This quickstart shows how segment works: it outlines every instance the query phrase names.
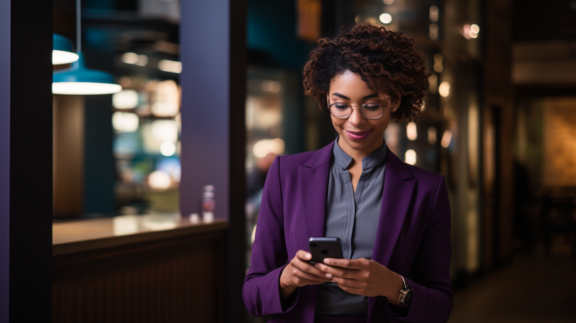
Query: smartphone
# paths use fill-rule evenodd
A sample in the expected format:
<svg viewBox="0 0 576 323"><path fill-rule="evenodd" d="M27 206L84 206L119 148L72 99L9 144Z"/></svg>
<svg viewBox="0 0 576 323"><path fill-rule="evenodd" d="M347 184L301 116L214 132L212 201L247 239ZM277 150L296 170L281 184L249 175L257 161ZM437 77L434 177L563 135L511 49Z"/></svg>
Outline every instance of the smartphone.
<svg viewBox="0 0 576 323"><path fill-rule="evenodd" d="M343 258L342 243L339 237L311 237L309 240L309 249L312 256L311 262L314 263L318 262L322 263L325 258Z"/></svg>

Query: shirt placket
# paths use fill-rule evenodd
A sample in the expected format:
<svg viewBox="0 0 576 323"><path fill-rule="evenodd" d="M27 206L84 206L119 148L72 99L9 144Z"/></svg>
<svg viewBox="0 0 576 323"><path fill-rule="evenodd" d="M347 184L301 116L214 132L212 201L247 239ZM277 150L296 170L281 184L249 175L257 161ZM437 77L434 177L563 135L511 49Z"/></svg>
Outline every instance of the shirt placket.
<svg viewBox="0 0 576 323"><path fill-rule="evenodd" d="M353 223L356 209L353 189L350 175L348 170L344 169L341 174L344 183L345 191L345 197L347 201L346 206L346 214L344 231L343 248L343 255L345 259L350 259L351 255L352 245Z"/></svg>
<svg viewBox="0 0 576 323"><path fill-rule="evenodd" d="M351 220L350 225L351 229L350 234L350 260L353 256L353 243L354 235L353 237L354 231L354 224L358 215L358 212L362 196L362 193L369 175L368 170L363 170L358 182L355 194L352 190L354 202L354 211Z"/></svg>

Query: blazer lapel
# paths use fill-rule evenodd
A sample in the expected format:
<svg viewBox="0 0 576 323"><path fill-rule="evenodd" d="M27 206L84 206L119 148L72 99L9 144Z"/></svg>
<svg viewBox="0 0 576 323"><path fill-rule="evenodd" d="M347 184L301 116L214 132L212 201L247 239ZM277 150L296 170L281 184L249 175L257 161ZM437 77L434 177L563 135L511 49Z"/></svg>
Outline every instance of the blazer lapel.
<svg viewBox="0 0 576 323"><path fill-rule="evenodd" d="M402 230L403 224L411 203L413 193L416 181L404 163L395 155L389 150L387 156L381 211L376 239L373 251L372 259L383 265L388 267L392 270L397 271L401 269L399 263L390 263L398 238ZM369 297L368 304L368 322L381 322L386 321L385 305L383 298L379 297Z"/></svg>
<svg viewBox="0 0 576 323"><path fill-rule="evenodd" d="M329 171L332 158L333 143L317 151L305 165L299 166L299 181L303 211L303 215L305 220L308 237L320 237L324 235L325 225L325 211Z"/></svg>
<svg viewBox="0 0 576 323"><path fill-rule="evenodd" d="M410 206L413 193L416 181L404 163L400 161L396 155L388 151L387 157L381 210L376 239L373 251L372 259L388 267L393 252L398 238L402 229L403 223Z"/></svg>

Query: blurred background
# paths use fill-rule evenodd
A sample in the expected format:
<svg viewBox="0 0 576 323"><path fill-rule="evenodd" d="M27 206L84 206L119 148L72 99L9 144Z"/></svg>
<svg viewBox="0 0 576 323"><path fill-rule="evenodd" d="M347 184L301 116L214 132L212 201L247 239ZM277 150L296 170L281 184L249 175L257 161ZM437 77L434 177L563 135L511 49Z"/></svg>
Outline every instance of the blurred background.
<svg viewBox="0 0 576 323"><path fill-rule="evenodd" d="M576 0L274 0L247 0L245 22L245 59L237 62L243 70L245 90L242 121L243 157L229 162L244 165L241 195L245 209L234 209L244 241L236 240L245 256L244 270L250 266L249 259L264 181L275 156L320 149L337 137L328 114L320 111L316 102L303 95L302 68L319 38L336 34L341 26L367 22L410 35L424 55L431 74L422 112L415 122L391 123L384 136L389 149L405 162L445 176L451 202L453 247L451 272L455 295L452 322L576 322L576 301L572 295L576 281ZM219 207L219 194L229 188L202 182L203 194L179 191L184 172L197 166L182 162L185 144L182 133L185 94L193 90L182 86L181 42L185 17L178 0L82 0L80 25L74 0L54 0L54 32L73 41L81 24L82 51L87 67L110 73L122 90L108 95L53 95L53 220L56 226L98 219L114 219L116 236L137 232L126 228L143 226L139 219L146 218L145 230L169 230L185 223L205 222L213 209L205 208L207 200ZM211 111L210 104L195 105L195 97L189 97L188 121ZM217 303L229 298L228 281L217 275L214 284L222 285ZM208 19L220 19L224 25L231 24L227 12L207 14ZM266 322L247 315L233 321ZM56 72L71 66L66 64L53 66ZM235 48L230 47L230 57L236 57ZM222 314L209 320L223 321ZM202 39L193 45L204 46ZM193 151L200 156L208 151Z"/></svg>

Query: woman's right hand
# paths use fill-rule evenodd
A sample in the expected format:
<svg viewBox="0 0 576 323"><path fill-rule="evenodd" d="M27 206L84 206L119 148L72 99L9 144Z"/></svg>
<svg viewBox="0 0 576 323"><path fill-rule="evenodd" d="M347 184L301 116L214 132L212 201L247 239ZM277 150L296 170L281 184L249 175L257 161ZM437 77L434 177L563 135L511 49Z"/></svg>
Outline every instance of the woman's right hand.
<svg viewBox="0 0 576 323"><path fill-rule="evenodd" d="M280 285L282 300L286 300L294 291L298 287L309 285L316 285L331 281L331 275L321 271L309 263L311 259L311 254L303 250L299 250L289 264L283 270L279 281Z"/></svg>

